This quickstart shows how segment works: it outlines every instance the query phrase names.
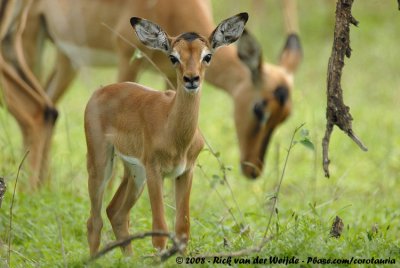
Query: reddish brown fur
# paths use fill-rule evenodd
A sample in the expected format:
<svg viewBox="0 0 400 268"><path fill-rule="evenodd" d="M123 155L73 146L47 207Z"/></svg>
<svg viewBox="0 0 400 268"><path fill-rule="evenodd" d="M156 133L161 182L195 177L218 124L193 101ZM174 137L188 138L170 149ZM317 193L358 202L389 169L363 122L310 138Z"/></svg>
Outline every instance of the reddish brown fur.
<svg viewBox="0 0 400 268"><path fill-rule="evenodd" d="M168 60L160 52L148 50L131 35L131 28L128 22L131 16L140 16L156 22L172 35L176 35L182 32L194 31L205 36L209 35L214 27L209 0L186 0L184 6L181 0L161 0L153 1L131 0L34 0L22 39L23 50L29 66L40 77L42 51L44 47L37 47L44 43L39 39L47 36L55 42L57 55L56 65L44 88L45 92L54 103L58 101L76 75L77 70L73 63L76 58L83 59L81 54L72 57L70 48L59 46L61 44L110 53L117 55L118 81L135 81L141 70L149 67L149 63L142 58L130 63L134 48L100 24L105 23L144 51L172 81L176 81L176 76ZM263 70L261 80L257 85L253 84L251 73L238 57L236 47L224 47L215 54L206 76L208 82L226 91L234 101L235 121L242 163L250 162L255 168L246 167L242 170L247 177L260 176L263 165L259 157L263 148L255 147L265 138L262 133L272 132L276 124L271 122L264 128L269 129L260 133L257 141L249 140L247 133L251 132L257 123L251 111L255 102L272 98L275 85L282 82L292 90L292 75L301 58L297 52L285 49L280 66L276 66L260 63ZM33 128L28 123L21 124L22 132L46 141L47 146L36 146L37 139L31 139L25 134L26 146L31 149L30 156L38 160L40 154L46 159L53 125L39 124ZM17 118L21 118L25 113L21 107L33 107L39 110L38 114L44 114L45 107L35 107L36 98L20 98L21 104L10 103L9 107L20 107L12 114ZM290 102L284 110L268 107L275 122L281 122L291 110ZM33 173L42 176L46 161L40 161L32 166ZM5 98L11 100L18 90L15 86ZM100 65L105 63L97 61L103 58L94 56L92 65ZM31 116L26 121L40 122ZM48 133L44 137L42 133Z"/></svg>

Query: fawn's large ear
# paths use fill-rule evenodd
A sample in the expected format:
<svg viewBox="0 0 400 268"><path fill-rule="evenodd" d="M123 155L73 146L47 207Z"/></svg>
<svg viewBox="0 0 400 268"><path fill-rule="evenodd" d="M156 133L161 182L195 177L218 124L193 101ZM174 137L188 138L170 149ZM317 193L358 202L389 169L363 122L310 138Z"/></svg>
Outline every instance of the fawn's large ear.
<svg viewBox="0 0 400 268"><path fill-rule="evenodd" d="M221 22L212 33L209 39L212 49L215 49L223 45L228 45L236 41L241 35L244 29L246 23L248 19L248 13L240 13Z"/></svg>
<svg viewBox="0 0 400 268"><path fill-rule="evenodd" d="M238 42L238 56L241 60L250 70L252 75L252 79L254 83L260 81L262 66L262 51L261 46L255 38L246 30L244 30L243 33Z"/></svg>
<svg viewBox="0 0 400 268"><path fill-rule="evenodd" d="M163 30L160 26L150 21L141 18L135 17L130 18L130 22L135 31L138 38L143 44L150 48L160 50L166 53L168 53L170 49L170 42L167 34Z"/></svg>
<svg viewBox="0 0 400 268"><path fill-rule="evenodd" d="M290 73L294 73L299 65L302 59L302 54L303 56L301 44L299 36L295 33L293 33L288 35L286 43L280 57L280 65L287 69Z"/></svg>

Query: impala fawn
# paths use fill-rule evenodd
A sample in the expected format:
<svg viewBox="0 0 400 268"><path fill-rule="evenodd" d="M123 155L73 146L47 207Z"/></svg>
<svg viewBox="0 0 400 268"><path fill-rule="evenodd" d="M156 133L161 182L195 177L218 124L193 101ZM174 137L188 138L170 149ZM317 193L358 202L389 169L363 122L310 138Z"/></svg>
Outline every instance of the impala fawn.
<svg viewBox="0 0 400 268"><path fill-rule="evenodd" d="M152 212L152 231L168 231L164 215L163 192L163 179L166 175L175 179L176 216L175 232L178 238L186 244L189 238L190 219L189 214L189 200L195 161L203 146L203 140L198 129L198 119L201 89L206 67L208 66L215 50L219 47L236 41L241 35L248 18L247 13L241 13L221 22L207 39L196 33L191 32L182 34L177 37L169 37L158 25L147 20L135 17L131 18L131 23L139 40L149 48L162 51L168 56L177 73L177 90L161 92L130 82L111 84L96 91L88 102L85 113L85 131L88 151L87 155L88 185L91 204L90 216L87 223L90 252L93 256L99 249L102 225L101 211L104 188L111 174L115 155L122 159L124 167L124 175L121 184L107 208L107 213L117 240L123 239L129 235L129 212L142 193L145 183L147 182ZM153 246L160 250L165 249L167 237L152 237ZM131 254L131 244L122 248L125 254Z"/></svg>

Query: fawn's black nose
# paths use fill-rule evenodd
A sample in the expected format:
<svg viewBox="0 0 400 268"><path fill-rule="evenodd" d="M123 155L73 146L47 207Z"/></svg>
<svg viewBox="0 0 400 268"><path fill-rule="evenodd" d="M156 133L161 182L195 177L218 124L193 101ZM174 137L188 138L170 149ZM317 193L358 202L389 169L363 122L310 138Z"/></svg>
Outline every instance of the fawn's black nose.
<svg viewBox="0 0 400 268"><path fill-rule="evenodd" d="M185 83L192 83L199 82L200 78L199 76L190 77L186 76L184 76L183 79Z"/></svg>
<svg viewBox="0 0 400 268"><path fill-rule="evenodd" d="M198 89L200 81L200 77L198 76L194 76L190 77L186 76L183 76L183 80L185 85L185 89L186 88L190 90Z"/></svg>

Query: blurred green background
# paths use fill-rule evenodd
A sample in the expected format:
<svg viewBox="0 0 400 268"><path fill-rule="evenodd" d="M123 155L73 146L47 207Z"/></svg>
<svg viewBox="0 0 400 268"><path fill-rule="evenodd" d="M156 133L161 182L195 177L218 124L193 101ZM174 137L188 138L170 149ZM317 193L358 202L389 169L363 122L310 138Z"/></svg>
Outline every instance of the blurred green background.
<svg viewBox="0 0 400 268"><path fill-rule="evenodd" d="M351 109L354 131L368 147L368 152L363 152L344 134L335 127L330 146L330 179L325 178L322 171L321 144L325 129L326 77L328 59L331 53L335 11L335 1L321 0L303 0L298 3L299 26L304 55L303 61L295 76L292 115L275 133L268 150L264 174L256 181L248 181L240 174L238 150L232 116L232 103L225 93L209 85L205 86L201 104L200 127L211 146L218 152L223 163L232 168L228 173L229 186L221 180L222 175L217 160L207 151L202 152L199 158L192 190L191 206L192 224L189 254L234 250L250 247L261 241L270 213L270 209L291 137L295 128L304 123L315 146L314 151L298 144L292 150L273 219L270 232L274 237L257 256L296 256L305 260L307 256L326 258L390 258L400 261L400 213L398 209L400 190L400 72L400 13L396 1L354 1L353 16L360 22L359 27L351 27L351 46L353 50L351 58L346 60L342 80L345 102ZM89 203L87 193L86 148L83 130L83 109L92 91L100 86L113 82L116 76L115 69L94 69L84 68L59 105L60 116L55 133L51 157L52 180L49 186L35 194L27 194L24 190L17 192L13 212L12 267L33 266L49 267L60 266L80 266L87 255L86 222L89 212ZM251 13L248 27L262 44L265 61L276 63L286 39L280 1L242 1L216 0L212 2L215 22L243 10ZM12 117L3 108L0 112L0 175L8 180L8 191L4 199L0 215L0 265L5 263L7 251L9 210L17 169L23 155L19 131ZM135 257L123 260L120 250L116 250L97 262L97 266L139 266L153 262L142 257L154 253L149 239L134 244ZM146 190L131 213L131 231L136 232L149 230L151 226L150 209ZM174 203L171 182L167 180L166 185L168 224L173 229ZM329 232L335 215L343 219L345 228L340 239L330 239ZM158 74L146 73L141 78L140 83L163 89L165 84ZM114 240L109 221L104 216L103 244ZM23 173L20 178L21 190L27 183L27 174ZM106 194L106 203L112 196L112 190ZM176 262L173 257L166 266L173 266Z"/></svg>

